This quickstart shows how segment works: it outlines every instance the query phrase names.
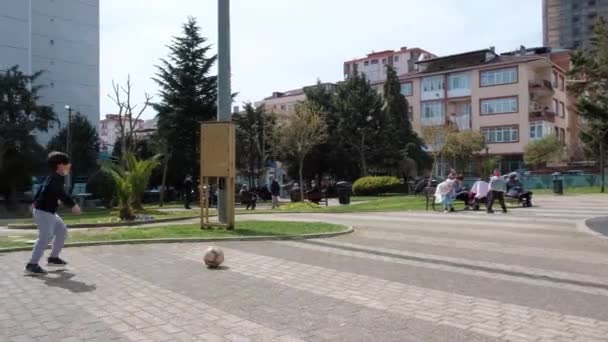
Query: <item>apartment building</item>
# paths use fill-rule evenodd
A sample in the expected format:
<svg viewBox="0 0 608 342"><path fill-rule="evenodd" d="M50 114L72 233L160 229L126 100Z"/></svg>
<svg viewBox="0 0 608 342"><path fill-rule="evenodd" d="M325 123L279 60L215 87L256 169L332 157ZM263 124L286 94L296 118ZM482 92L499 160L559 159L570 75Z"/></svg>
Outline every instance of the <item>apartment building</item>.
<svg viewBox="0 0 608 342"><path fill-rule="evenodd" d="M296 105L306 99L305 91L306 87L296 89L282 92L275 92L270 96L256 103L256 106L264 105L266 111L276 114L278 122L287 122L295 113ZM322 85L329 91L335 91L336 84L330 83L323 83Z"/></svg>
<svg viewBox="0 0 608 342"><path fill-rule="evenodd" d="M593 34L594 25L598 17L601 16L608 20L608 0L543 0L543 43L545 46L566 48L577 48L585 46L589 43L589 39Z"/></svg>
<svg viewBox="0 0 608 342"><path fill-rule="evenodd" d="M111 154L114 148L116 141L119 136L120 120L119 115L115 114L107 114L105 119L100 120L99 124L100 128L100 152ZM145 138L157 131L157 118L154 119L146 120L142 119L134 120L133 124L135 133L138 138ZM126 126L130 125L123 116L122 120Z"/></svg>
<svg viewBox="0 0 608 342"><path fill-rule="evenodd" d="M40 98L39 103L53 107L63 128L67 125L68 117L67 104L75 112L81 112L95 127L99 120L100 97L99 92L99 0L1 0L0 5L0 71L18 64L23 73L30 74L39 71L44 71L37 83L47 86L39 91ZM47 133L41 132L36 136L39 142L44 144L59 130L57 126Z"/></svg>
<svg viewBox="0 0 608 342"><path fill-rule="evenodd" d="M436 57L435 55L425 50L418 48L411 48L403 47L396 51L388 50L377 52L373 52L364 57L344 62L344 79L356 72L365 75L368 80L372 83L378 82L382 82L386 80L386 65L391 66L396 69L397 75L403 75L416 70L417 66L415 63L423 60Z"/></svg>
<svg viewBox="0 0 608 342"><path fill-rule="evenodd" d="M413 128L421 135L425 127L443 125L451 122L460 130L473 130L480 131L485 135L488 145L487 154L502 156L501 168L504 173L523 167L524 148L530 142L551 134L556 135L566 147L575 146L578 140L578 126L573 123L578 119L567 93L565 70L542 54L519 55L515 54L497 55L492 48L425 60L417 62L418 70L400 77L402 93L409 102ZM381 84L377 82L376 87L380 88Z"/></svg>

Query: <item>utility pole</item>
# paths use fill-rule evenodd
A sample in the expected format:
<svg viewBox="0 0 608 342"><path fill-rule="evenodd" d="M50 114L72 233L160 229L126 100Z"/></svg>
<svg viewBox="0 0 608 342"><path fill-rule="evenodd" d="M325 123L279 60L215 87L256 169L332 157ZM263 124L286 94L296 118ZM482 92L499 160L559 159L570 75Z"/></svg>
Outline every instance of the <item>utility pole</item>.
<svg viewBox="0 0 608 342"><path fill-rule="evenodd" d="M229 0L218 0L218 99L217 120L220 122L227 122L232 121L231 114L232 97L231 92L230 40L230 4ZM228 223L228 206L230 194L226 191L226 185L223 180L220 180L218 195L218 218L220 223Z"/></svg>
<svg viewBox="0 0 608 342"><path fill-rule="evenodd" d="M73 157L71 154L71 126L72 110L71 106L67 105L64 107L67 109L68 113L67 135L66 140L66 153L69 155L73 163ZM66 185L68 189L69 193L71 193L71 190L72 186L71 182L72 178L70 173L65 177L67 178Z"/></svg>

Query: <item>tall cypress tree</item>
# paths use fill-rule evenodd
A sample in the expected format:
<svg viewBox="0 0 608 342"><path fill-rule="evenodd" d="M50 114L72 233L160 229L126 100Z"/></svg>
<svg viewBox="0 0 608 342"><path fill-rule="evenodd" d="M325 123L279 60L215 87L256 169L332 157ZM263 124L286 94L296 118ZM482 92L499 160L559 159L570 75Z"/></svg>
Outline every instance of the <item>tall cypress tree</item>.
<svg viewBox="0 0 608 342"><path fill-rule="evenodd" d="M423 143L419 136L413 131L410 119L409 106L406 98L401 92L401 84L394 68L387 66L387 79L384 85L383 92L385 101L382 134L381 135L385 145L385 149L382 153L383 162L386 166L395 169L402 162L404 158L409 158L414 160L420 169L425 166L431 161L428 156L422 149Z"/></svg>
<svg viewBox="0 0 608 342"><path fill-rule="evenodd" d="M210 48L206 43L207 39L200 34L200 29L194 18L190 17L183 27L182 36L173 38L173 42L169 47L170 53L167 59L161 59L161 64L157 67L158 71L154 79L160 87L161 102L154 105L158 113L158 129L164 140L168 142L171 153L167 177L169 184L181 184L186 174L197 175L199 170L200 140L199 122L213 120L216 116L217 84L217 77L210 74L210 70L217 59L216 55L208 56Z"/></svg>

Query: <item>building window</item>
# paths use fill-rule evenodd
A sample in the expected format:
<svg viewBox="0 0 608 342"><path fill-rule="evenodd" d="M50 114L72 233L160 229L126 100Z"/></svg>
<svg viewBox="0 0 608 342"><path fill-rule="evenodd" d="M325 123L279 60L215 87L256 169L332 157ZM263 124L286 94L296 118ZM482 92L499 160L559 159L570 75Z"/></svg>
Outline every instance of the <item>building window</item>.
<svg viewBox="0 0 608 342"><path fill-rule="evenodd" d="M514 113L518 112L518 101L517 97L506 97L508 98L485 99L480 100L480 111L482 115Z"/></svg>
<svg viewBox="0 0 608 342"><path fill-rule="evenodd" d="M558 114L559 108L559 103L557 99L553 99L553 113Z"/></svg>
<svg viewBox="0 0 608 342"><path fill-rule="evenodd" d="M578 23L580 21L580 17L578 16L573 16L572 18L572 22L574 23Z"/></svg>
<svg viewBox="0 0 608 342"><path fill-rule="evenodd" d="M505 84L518 83L517 67L513 67L511 68L499 69L495 70L483 71L481 73L480 82L481 86L492 86Z"/></svg>
<svg viewBox="0 0 608 342"><path fill-rule="evenodd" d="M504 143L519 142L519 132L517 126L506 126L504 127L494 127L482 128L482 132L485 136L487 143Z"/></svg>
<svg viewBox="0 0 608 342"><path fill-rule="evenodd" d="M382 58L382 63L383 65L386 64L386 58L384 58L383 60Z"/></svg>
<svg viewBox="0 0 608 342"><path fill-rule="evenodd" d="M50 45L54 45L54 40L52 39L49 41Z"/></svg>
<svg viewBox="0 0 608 342"><path fill-rule="evenodd" d="M369 65L369 61L364 61L364 66L368 66Z"/></svg>
<svg viewBox="0 0 608 342"><path fill-rule="evenodd" d="M553 88L558 88L558 75L557 71L553 71L552 74L552 84Z"/></svg>
<svg viewBox="0 0 608 342"><path fill-rule="evenodd" d="M378 64L378 60L377 59L373 59L372 61L371 59L371 64Z"/></svg>
<svg viewBox="0 0 608 342"><path fill-rule="evenodd" d="M394 56L393 59L394 62L398 62L399 60L399 56Z"/></svg>
<svg viewBox="0 0 608 342"><path fill-rule="evenodd" d="M543 128L544 126L542 121L538 121L534 122L530 122L530 135L529 133L530 140L535 140L540 139L542 138L544 133Z"/></svg>
<svg viewBox="0 0 608 342"><path fill-rule="evenodd" d="M565 80L564 76L561 76L560 74L559 79L559 88L561 91L565 91Z"/></svg>
<svg viewBox="0 0 608 342"><path fill-rule="evenodd" d="M280 105L280 109L282 110L286 110L286 106L284 105Z"/></svg>
<svg viewBox="0 0 608 342"><path fill-rule="evenodd" d="M589 0L588 3L589 6L595 6L596 4L596 0Z"/></svg>
<svg viewBox="0 0 608 342"><path fill-rule="evenodd" d="M470 81L469 74L467 73L460 73L458 74L452 74L448 76L448 90L465 89L470 89Z"/></svg>
<svg viewBox="0 0 608 342"><path fill-rule="evenodd" d="M422 83L422 91L424 92L428 92L439 91L444 89L444 77L442 76L433 76L435 77L431 77L423 78Z"/></svg>
<svg viewBox="0 0 608 342"><path fill-rule="evenodd" d="M408 82L401 84L401 94L405 96L412 96L413 92L413 89L412 82Z"/></svg>
<svg viewBox="0 0 608 342"><path fill-rule="evenodd" d="M413 112L413 106L409 106L408 109L408 118L409 120L413 120L414 113Z"/></svg>
<svg viewBox="0 0 608 342"><path fill-rule="evenodd" d="M428 102L423 102L421 108L421 117L422 125L427 126L441 125L445 122L443 101L430 101Z"/></svg>
<svg viewBox="0 0 608 342"><path fill-rule="evenodd" d="M566 145L565 129L561 128L560 131L560 140L562 143L562 145Z"/></svg>
<svg viewBox="0 0 608 342"><path fill-rule="evenodd" d="M563 118L565 118L565 106L564 102L560 102L559 105L559 116Z"/></svg>

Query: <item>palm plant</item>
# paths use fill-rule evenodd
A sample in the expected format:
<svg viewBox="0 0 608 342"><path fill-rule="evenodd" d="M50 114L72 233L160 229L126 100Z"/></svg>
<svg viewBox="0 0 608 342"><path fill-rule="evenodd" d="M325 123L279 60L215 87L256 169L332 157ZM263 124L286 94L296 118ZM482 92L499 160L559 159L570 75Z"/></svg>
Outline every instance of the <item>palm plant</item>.
<svg viewBox="0 0 608 342"><path fill-rule="evenodd" d="M148 159L140 160L132 153L128 153L125 157L128 173L128 183L130 184L132 192L132 205L135 210L143 210L142 197L148 185L152 173L160 164L160 156L158 155Z"/></svg>
<svg viewBox="0 0 608 342"><path fill-rule="evenodd" d="M116 193L120 208L119 213L120 220L132 220L135 218L133 214L133 209L140 211L144 209L142 203L141 198L147 186L153 171L160 164L158 155L146 160L140 160L132 153L125 154L125 167L119 164L109 163L103 165L102 169L112 177L116 185Z"/></svg>
<svg viewBox="0 0 608 342"><path fill-rule="evenodd" d="M103 170L111 176L115 183L116 195L118 200L119 210L119 218L122 220L133 220L135 218L131 204L133 196L133 190L131 185L129 182L128 172L121 167L115 164L107 164L103 166Z"/></svg>

